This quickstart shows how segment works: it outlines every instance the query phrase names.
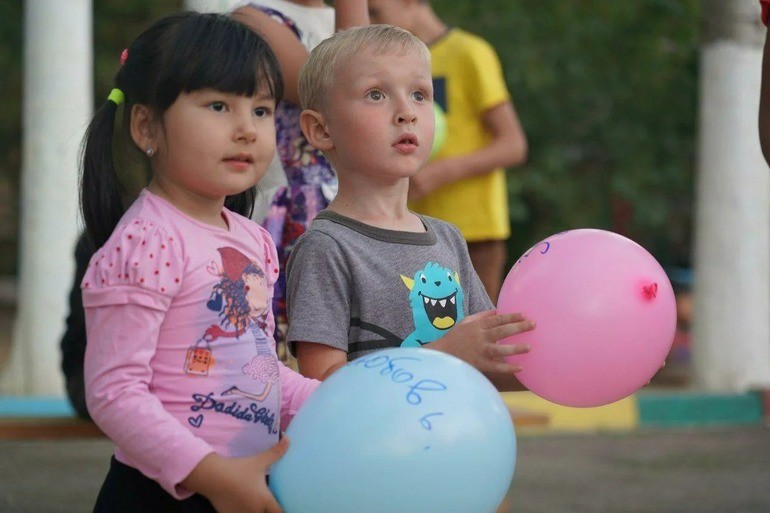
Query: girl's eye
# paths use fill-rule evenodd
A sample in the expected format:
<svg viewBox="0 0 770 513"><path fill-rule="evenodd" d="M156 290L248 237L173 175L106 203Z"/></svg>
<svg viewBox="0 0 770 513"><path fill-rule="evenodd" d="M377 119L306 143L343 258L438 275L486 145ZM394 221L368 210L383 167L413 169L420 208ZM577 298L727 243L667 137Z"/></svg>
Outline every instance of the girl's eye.
<svg viewBox="0 0 770 513"><path fill-rule="evenodd" d="M224 102L213 102L209 104L209 108L214 111L217 112L222 112L226 111L227 108Z"/></svg>
<svg viewBox="0 0 770 513"><path fill-rule="evenodd" d="M379 101L383 99L384 99L384 95L381 91L375 90L369 92L367 96L371 99L375 101Z"/></svg>
<svg viewBox="0 0 770 513"><path fill-rule="evenodd" d="M414 99L419 102L421 102L425 100L425 96L422 92L418 91L417 91L412 94L413 99Z"/></svg>
<svg viewBox="0 0 770 513"><path fill-rule="evenodd" d="M269 117L272 113L272 109L268 107L259 107L254 109L254 114L259 118Z"/></svg>

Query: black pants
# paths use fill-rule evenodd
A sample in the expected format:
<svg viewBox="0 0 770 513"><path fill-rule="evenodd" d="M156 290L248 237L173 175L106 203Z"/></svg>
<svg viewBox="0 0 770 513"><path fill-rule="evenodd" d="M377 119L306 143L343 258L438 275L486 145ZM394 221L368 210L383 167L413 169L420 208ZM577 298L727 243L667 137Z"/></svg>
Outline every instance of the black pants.
<svg viewBox="0 0 770 513"><path fill-rule="evenodd" d="M200 495L195 495L187 499L180 501L171 496L155 481L146 477L139 471L118 461L113 457L111 461L110 468L98 496L94 509L94 513L216 513L210 502L204 497Z"/></svg>

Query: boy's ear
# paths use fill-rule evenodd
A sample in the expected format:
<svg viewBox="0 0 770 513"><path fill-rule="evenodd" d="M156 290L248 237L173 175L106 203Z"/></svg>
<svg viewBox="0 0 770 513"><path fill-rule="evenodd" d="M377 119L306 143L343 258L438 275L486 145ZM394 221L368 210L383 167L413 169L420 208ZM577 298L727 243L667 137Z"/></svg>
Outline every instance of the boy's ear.
<svg viewBox="0 0 770 513"><path fill-rule="evenodd" d="M154 118L152 112L146 105L136 104L131 107L130 133L133 140L140 150L145 153L149 147L157 152L157 142L155 137L154 122Z"/></svg>
<svg viewBox="0 0 770 513"><path fill-rule="evenodd" d="M312 146L321 151L328 151L334 149L334 144L331 137L326 129L325 122L323 116L320 112L310 109L306 109L301 112L299 120L300 127L307 140Z"/></svg>

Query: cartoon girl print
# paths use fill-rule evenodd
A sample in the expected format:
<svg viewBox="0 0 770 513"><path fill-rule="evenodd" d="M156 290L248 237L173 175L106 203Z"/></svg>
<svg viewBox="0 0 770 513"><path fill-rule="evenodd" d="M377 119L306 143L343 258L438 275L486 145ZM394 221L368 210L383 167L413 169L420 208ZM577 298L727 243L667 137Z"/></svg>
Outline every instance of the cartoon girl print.
<svg viewBox="0 0 770 513"><path fill-rule="evenodd" d="M269 298L268 287L265 275L257 262L249 260L243 253L231 247L218 248L223 266L211 265L209 269L214 270L221 279L214 287L211 297L207 303L207 308L219 313L220 323L209 327L202 338L191 350L201 345L201 340L210 349L210 343L220 338L238 338L245 334L251 335L256 345L257 354L241 368L244 374L264 385L262 391L256 393L232 386L221 395L240 395L256 401L263 401L268 395L279 379L276 358L271 350L269 338L266 333L269 308Z"/></svg>

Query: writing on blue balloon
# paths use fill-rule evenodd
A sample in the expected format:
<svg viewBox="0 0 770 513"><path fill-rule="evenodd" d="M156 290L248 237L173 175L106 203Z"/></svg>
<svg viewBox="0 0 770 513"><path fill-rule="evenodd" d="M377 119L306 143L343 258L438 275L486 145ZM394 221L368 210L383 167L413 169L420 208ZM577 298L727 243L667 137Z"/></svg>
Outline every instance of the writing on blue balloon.
<svg viewBox="0 0 770 513"><path fill-rule="evenodd" d="M426 415L423 416L420 420L422 427L429 431L432 430L432 425L429 419L430 417L437 416L441 416L444 414L441 412L436 412L434 413L430 413Z"/></svg>
<svg viewBox="0 0 770 513"><path fill-rule="evenodd" d="M409 405L420 405L423 401L423 395L427 392L442 392L447 390L447 386L439 380L420 378L414 372L406 368L409 362L422 362L419 357L391 357L387 355L377 353L362 357L350 363L351 366L360 366L377 371L379 375L398 385L405 385L406 390L404 398ZM432 412L422 416L419 420L422 427L430 432L433 427L430 417L443 416L443 412Z"/></svg>

